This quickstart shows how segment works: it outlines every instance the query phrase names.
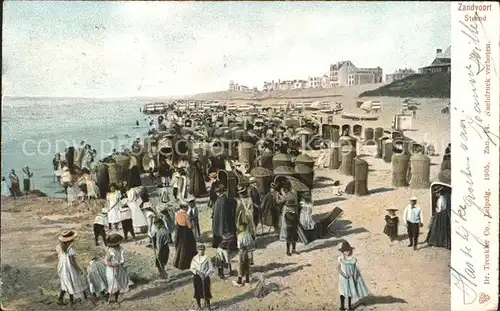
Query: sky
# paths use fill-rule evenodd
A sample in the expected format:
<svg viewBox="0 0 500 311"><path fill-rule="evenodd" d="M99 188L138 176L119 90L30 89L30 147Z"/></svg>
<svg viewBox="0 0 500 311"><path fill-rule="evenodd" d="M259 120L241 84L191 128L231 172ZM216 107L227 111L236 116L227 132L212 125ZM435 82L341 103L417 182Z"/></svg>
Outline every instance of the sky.
<svg viewBox="0 0 500 311"><path fill-rule="evenodd" d="M9 96L100 97L172 96L226 90L230 80L248 86L262 88L263 82L269 80L302 79L327 73L330 64L349 59L358 67L382 67L385 74L404 67L416 69L432 62L437 48L445 49L451 44L450 25L450 4L445 2L260 2L62 2L20 2L8 1L3 3L3 27L2 94Z"/></svg>

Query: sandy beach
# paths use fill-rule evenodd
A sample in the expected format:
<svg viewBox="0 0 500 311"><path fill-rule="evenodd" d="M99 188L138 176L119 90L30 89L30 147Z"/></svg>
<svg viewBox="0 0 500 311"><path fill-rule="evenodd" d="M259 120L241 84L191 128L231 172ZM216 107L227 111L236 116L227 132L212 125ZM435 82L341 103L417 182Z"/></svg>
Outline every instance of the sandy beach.
<svg viewBox="0 0 500 311"><path fill-rule="evenodd" d="M427 225L421 230L419 250L415 251L407 247L406 230L402 223L399 228L401 241L391 242L383 233L385 208L398 208L400 216L410 197L415 195L424 213L424 223L428 223L431 214L429 189L391 188L391 166L367 153L363 158L371 165L367 183L371 195L360 197L348 195L336 196L337 188L343 189L351 179L333 170L316 170L316 183L313 192L315 220L338 206L345 211L342 218L336 221L328 238L315 241L306 247L298 245L299 255L285 257L285 245L272 234L258 238L253 269L253 285L245 287L234 287L230 280L222 281L214 276L212 286L213 306L217 310L333 310L338 308L338 279L336 269L339 244L345 239L354 246L361 271L372 296L363 300L356 310L449 310L450 281L449 270L450 253L447 249L428 247L422 243L427 233ZM2 197L1 243L3 295L2 301L7 310L58 310L56 303L59 282L56 269L57 259L54 252L59 232L66 229L76 230L81 234L76 241L77 261L85 268L92 256L104 254L104 248L93 246L92 221L103 202L86 203L70 209L59 199L29 197L16 200ZM85 310L119 309L124 310L156 310L160 308L172 310L188 310L194 308L196 302L192 298L192 279L189 271L180 272L169 265L168 269L170 276L168 281L157 280L152 250L145 247L146 238L143 234L140 241L124 243L127 269L137 283L125 297L121 307L114 305L108 307L100 302L94 307L88 302L77 304L74 309ZM415 140L433 143L438 154L442 154L449 141L449 115L441 114L441 109L447 105L449 99L414 99L421 105L413 124L416 130L405 134ZM403 98L377 98L383 105L379 120L362 126L390 128L392 115L400 110ZM201 227L205 244L209 245L211 221L205 198L199 201ZM355 111L357 88L333 99L344 103L345 111ZM257 281L261 276L274 290L262 298L254 298L253 294ZM437 177L441 156L432 157L431 182ZM339 187L332 186L335 179L340 181ZM273 99L265 103L270 105L280 99ZM214 255L214 249L208 248L208 255ZM171 247L170 262L175 250Z"/></svg>

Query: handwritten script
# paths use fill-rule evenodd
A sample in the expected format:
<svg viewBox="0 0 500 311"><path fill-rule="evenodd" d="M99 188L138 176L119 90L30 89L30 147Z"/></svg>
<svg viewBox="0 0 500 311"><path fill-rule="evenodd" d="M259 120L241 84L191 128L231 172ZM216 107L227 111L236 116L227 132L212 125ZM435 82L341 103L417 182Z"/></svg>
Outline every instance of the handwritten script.
<svg viewBox="0 0 500 311"><path fill-rule="evenodd" d="M486 66L484 57L485 53L481 39L485 34L477 19L467 23L460 20L461 33L469 43L471 49L468 55L468 63L465 67L466 69L469 89L472 96L469 102L473 107L472 113L466 113L463 109L460 119L460 144L461 154L464 158L458 161L465 164L460 168L460 174L464 179L467 185L461 201L452 211L454 216L454 234L463 241L460 252L463 256L462 266L461 270L455 268L450 265L453 285L461 291L463 305L470 305L475 303L478 297L477 290L478 285L477 274L480 267L476 267L475 255L483 253L484 249L488 247L488 242L467 229L475 226L467 223L473 213L478 213L488 219L492 218L489 209L484 208L480 200L481 195L476 194L475 175L478 171L472 167L473 153L477 152L476 141L488 141L496 147L500 136L491 132L489 126L484 118L485 112L483 111L481 97L478 90L479 75L485 71Z"/></svg>

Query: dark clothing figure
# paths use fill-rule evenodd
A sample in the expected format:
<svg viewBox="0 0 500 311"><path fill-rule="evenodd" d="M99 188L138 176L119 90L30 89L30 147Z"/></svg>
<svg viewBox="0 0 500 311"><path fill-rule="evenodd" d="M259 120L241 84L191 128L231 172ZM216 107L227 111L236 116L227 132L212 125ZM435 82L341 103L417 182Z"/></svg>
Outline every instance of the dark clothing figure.
<svg viewBox="0 0 500 311"><path fill-rule="evenodd" d="M198 275L194 275L193 278L194 293L193 298L200 302L201 305L201 299L209 300L212 298L210 277L203 278L203 279Z"/></svg>
<svg viewBox="0 0 500 311"><path fill-rule="evenodd" d="M436 214L432 216L430 224L430 228L425 242L430 246L441 247L451 249L451 198L449 194L446 194L439 197L436 203Z"/></svg>
<svg viewBox="0 0 500 311"><path fill-rule="evenodd" d="M142 183L138 167L135 165L129 170L129 174L128 183L131 188L133 188L138 187L142 185Z"/></svg>
<svg viewBox="0 0 500 311"><path fill-rule="evenodd" d="M293 253L297 254L296 247L296 243L298 239L299 216L299 208L298 199L296 194L291 192L286 193L277 197L276 202L278 205L283 204L282 219L281 224L282 228L280 230L280 240L286 240L286 244L287 250L286 254L289 256ZM290 251L290 247L293 249Z"/></svg>
<svg viewBox="0 0 500 311"><path fill-rule="evenodd" d="M199 216L198 209L195 202L189 202L190 206L189 210L188 211L188 216L191 223L192 227L193 234L196 240L198 241L201 235L201 232L199 224Z"/></svg>
<svg viewBox="0 0 500 311"><path fill-rule="evenodd" d="M103 240L105 245L106 245L106 237L105 226L100 224L94 223L93 225L93 229L95 240L95 245L98 246L99 246L99 238L100 236Z"/></svg>
<svg viewBox="0 0 500 311"><path fill-rule="evenodd" d="M274 228L275 232L279 232L279 210L278 206L276 202L275 194L269 191L264 197L261 203L262 221L266 226L270 226Z"/></svg>
<svg viewBox="0 0 500 311"><path fill-rule="evenodd" d="M195 161L194 166L190 171L190 178L191 182L189 187L188 192L192 194L193 196L198 198L206 195L207 194L205 182L205 175L203 171L201 164L199 160Z"/></svg>
<svg viewBox="0 0 500 311"><path fill-rule="evenodd" d="M178 269L183 270L189 269L193 258L197 253L196 246L196 242L195 238L191 229L192 226L190 222L186 210L181 210L177 213L176 218L177 230L175 247L176 249L176 253L173 266Z"/></svg>
<svg viewBox="0 0 500 311"><path fill-rule="evenodd" d="M407 222L408 230L408 234L410 242L409 247L414 247L414 249L416 249L418 244L418 239L420 231L420 224L416 223Z"/></svg>
<svg viewBox="0 0 500 311"><path fill-rule="evenodd" d="M74 164L75 158L75 148L73 147L69 147L65 155L66 161L66 162L71 173L74 173L75 169L75 162Z"/></svg>
<svg viewBox="0 0 500 311"><path fill-rule="evenodd" d="M434 215L431 221L431 226L426 239L426 243L431 246L444 248L451 249L451 216L450 209L446 209Z"/></svg>
<svg viewBox="0 0 500 311"><path fill-rule="evenodd" d="M128 235L130 232L130 234L135 241L135 233L134 231L132 219L126 219L121 221L123 233L124 233L124 239L126 240L128 239Z"/></svg>
<svg viewBox="0 0 500 311"><path fill-rule="evenodd" d="M122 228L124 235L125 240L129 239L128 238L128 237L129 232L134 240L135 240L135 232L134 232L132 216L130 208L126 205L123 205L120 209L120 216Z"/></svg>
<svg viewBox="0 0 500 311"><path fill-rule="evenodd" d="M229 232L229 229L226 218L228 208L229 200L226 193L222 193L224 194L219 195L216 200L213 206L213 210L212 227L213 236L212 247L217 248L222 240L223 233Z"/></svg>
<svg viewBox="0 0 500 311"><path fill-rule="evenodd" d="M297 235L298 227L298 215L295 213L290 212L286 212L285 215L286 236L286 242L289 244L294 244L297 242L298 238L298 233Z"/></svg>
<svg viewBox="0 0 500 311"><path fill-rule="evenodd" d="M445 150L445 152L443 156L443 161L447 161L451 160L451 144L449 144Z"/></svg>
<svg viewBox="0 0 500 311"><path fill-rule="evenodd" d="M199 252L200 251L199 255L195 256L192 261L190 265L191 272L193 273L193 281L194 293L193 298L195 298L199 309L202 309L201 303L201 299L205 299L205 306L210 309L210 299L212 299L211 288L211 281L210 276L213 270L211 259L205 255L205 246L201 244L198 248Z"/></svg>
<svg viewBox="0 0 500 311"><path fill-rule="evenodd" d="M394 241L398 236L398 232L399 218L396 216L386 215L385 218L386 225L385 226L383 232L385 234L389 237L391 241Z"/></svg>
<svg viewBox="0 0 500 311"><path fill-rule="evenodd" d="M165 271L169 257L169 244L168 246L169 239L169 234L167 230L163 226L163 220L161 226L155 234L152 240L155 253L156 257L155 264L159 272L161 277L166 278L166 271Z"/></svg>
<svg viewBox="0 0 500 311"><path fill-rule="evenodd" d="M212 218L213 216L213 209L216 201L218 197L216 190L218 183L219 182L213 181L209 191L209 200L208 207L212 208Z"/></svg>
<svg viewBox="0 0 500 311"><path fill-rule="evenodd" d="M151 167L149 167L149 177L151 182L153 183L157 181L157 179L155 175L154 169Z"/></svg>
<svg viewBox="0 0 500 311"><path fill-rule="evenodd" d="M257 188L253 185L248 186L248 196L251 198L254 205L253 211L254 211L253 217L256 228L260 221L262 216L260 206L261 208L261 202L260 195Z"/></svg>

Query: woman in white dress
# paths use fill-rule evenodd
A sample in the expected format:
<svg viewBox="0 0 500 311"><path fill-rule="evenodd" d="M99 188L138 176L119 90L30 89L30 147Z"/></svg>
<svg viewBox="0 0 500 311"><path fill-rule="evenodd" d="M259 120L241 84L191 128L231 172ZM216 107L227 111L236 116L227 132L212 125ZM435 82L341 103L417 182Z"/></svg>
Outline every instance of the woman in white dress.
<svg viewBox="0 0 500 311"><path fill-rule="evenodd" d="M142 201L137 192L137 188L132 188L127 191L127 204L131 210L133 227L135 232L140 232L142 227L147 227L148 223L140 207Z"/></svg>
<svg viewBox="0 0 500 311"><path fill-rule="evenodd" d="M106 196L108 208L108 223L110 231L114 225L115 230L119 230L119 225L121 221L120 215L121 201L121 195L120 191L116 189L114 185L111 185L109 191Z"/></svg>
<svg viewBox="0 0 500 311"><path fill-rule="evenodd" d="M121 292L128 291L130 283L131 283L124 266L124 253L123 248L119 245L123 240L122 236L118 234L110 234L107 239L107 247L108 245L107 253L105 258L106 270L106 276L107 280L108 288L109 300L114 294L115 302L118 302L119 296Z"/></svg>
<svg viewBox="0 0 500 311"><path fill-rule="evenodd" d="M300 199L299 203L300 207L300 214L299 219L300 223L304 229L305 230L313 230L315 227L315 223L313 219L312 218L312 211L313 205L312 201L311 194L310 192L302 192L300 195Z"/></svg>
<svg viewBox="0 0 500 311"><path fill-rule="evenodd" d="M74 305L74 298L87 298L86 292L87 288L87 283L82 270L78 265L76 261L76 252L72 243L78 234L73 231L64 231L59 237L60 244L55 248L58 256L58 272L60 280L61 291L58 300L58 304L61 305L65 304L63 300L66 293L69 293L70 305Z"/></svg>
<svg viewBox="0 0 500 311"><path fill-rule="evenodd" d="M98 199L99 197L99 189L96 182L93 177L92 172L91 174L90 170L86 168L82 170L84 173L81 178L85 183L86 187L87 193L86 195L89 200L92 199Z"/></svg>

